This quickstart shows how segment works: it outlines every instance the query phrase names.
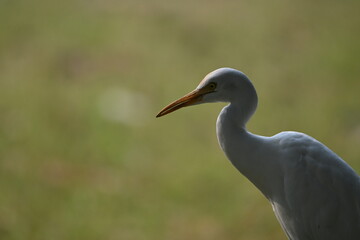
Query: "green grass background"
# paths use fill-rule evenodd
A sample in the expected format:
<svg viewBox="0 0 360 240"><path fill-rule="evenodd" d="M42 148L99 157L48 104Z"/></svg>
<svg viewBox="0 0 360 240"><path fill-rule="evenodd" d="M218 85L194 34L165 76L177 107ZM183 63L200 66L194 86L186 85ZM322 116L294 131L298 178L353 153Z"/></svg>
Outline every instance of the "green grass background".
<svg viewBox="0 0 360 240"><path fill-rule="evenodd" d="M360 0L335 1L285 0L203 1L127 0L66 0L62 1L44 0L0 0L0 239L9 240L29 239L40 240L87 239L116 240L245 239L249 240L272 239L286 239L272 212L270 205L255 187L232 167L218 147L215 132L215 120L223 104L210 104L185 109L160 119L154 119L157 112L165 105L193 89L208 72L224 66L240 69L252 79L259 95L258 111L249 124L249 129L256 134L271 135L283 130L297 130L311 135L326 144L360 172L360 14Z"/></svg>

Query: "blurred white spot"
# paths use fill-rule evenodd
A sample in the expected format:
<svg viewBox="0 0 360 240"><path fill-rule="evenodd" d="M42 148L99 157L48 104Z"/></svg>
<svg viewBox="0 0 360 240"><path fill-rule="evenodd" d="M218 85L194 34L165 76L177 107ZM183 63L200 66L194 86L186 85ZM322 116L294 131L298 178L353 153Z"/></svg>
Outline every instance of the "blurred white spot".
<svg viewBox="0 0 360 240"><path fill-rule="evenodd" d="M354 141L360 142L360 125L356 126L358 127L355 127L351 134Z"/></svg>
<svg viewBox="0 0 360 240"><path fill-rule="evenodd" d="M144 125L149 118L150 114L150 101L144 94L126 89L117 88L113 88L103 92L99 98L99 110L102 116L106 119L111 121L120 122L127 125L136 126Z"/></svg>

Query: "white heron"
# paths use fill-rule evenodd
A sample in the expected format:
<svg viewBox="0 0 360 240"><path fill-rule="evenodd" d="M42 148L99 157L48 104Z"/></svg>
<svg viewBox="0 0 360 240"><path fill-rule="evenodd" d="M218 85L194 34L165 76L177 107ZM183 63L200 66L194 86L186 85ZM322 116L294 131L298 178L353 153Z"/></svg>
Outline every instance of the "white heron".
<svg viewBox="0 0 360 240"><path fill-rule="evenodd" d="M256 109L258 100L254 86L245 74L237 70L229 68L220 68L210 73L203 79L195 90L165 107L156 117L162 116L186 106L214 102L229 102L227 106L223 108L218 117L216 127L219 144L232 164L259 189L270 202L281 226L289 239L294 240L343 240L360 240L360 177L347 163L319 141L303 133L289 131L280 133L270 137L256 135L247 131L246 124Z"/></svg>

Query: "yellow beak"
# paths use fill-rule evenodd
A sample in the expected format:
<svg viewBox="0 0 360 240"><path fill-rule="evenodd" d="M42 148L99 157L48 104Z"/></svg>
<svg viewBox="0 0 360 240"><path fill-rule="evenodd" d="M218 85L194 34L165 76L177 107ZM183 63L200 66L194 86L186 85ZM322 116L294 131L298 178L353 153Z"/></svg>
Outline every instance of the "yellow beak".
<svg viewBox="0 0 360 240"><path fill-rule="evenodd" d="M211 92L207 88L203 88L201 89L196 89L193 91L184 96L168 105L159 112L156 117L160 117L170 113L183 107L190 106L201 101L204 94Z"/></svg>

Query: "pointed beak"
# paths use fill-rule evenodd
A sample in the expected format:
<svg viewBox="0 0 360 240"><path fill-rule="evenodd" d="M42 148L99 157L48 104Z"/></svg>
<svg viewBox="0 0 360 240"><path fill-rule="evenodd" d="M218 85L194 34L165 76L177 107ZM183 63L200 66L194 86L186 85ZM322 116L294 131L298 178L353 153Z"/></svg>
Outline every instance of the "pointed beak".
<svg viewBox="0 0 360 240"><path fill-rule="evenodd" d="M157 114L156 118L163 116L179 109L183 107L190 106L200 102L205 94L209 92L203 89L195 89L195 90L191 92L177 100L173 102L164 108Z"/></svg>

